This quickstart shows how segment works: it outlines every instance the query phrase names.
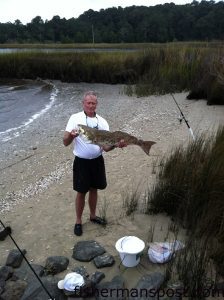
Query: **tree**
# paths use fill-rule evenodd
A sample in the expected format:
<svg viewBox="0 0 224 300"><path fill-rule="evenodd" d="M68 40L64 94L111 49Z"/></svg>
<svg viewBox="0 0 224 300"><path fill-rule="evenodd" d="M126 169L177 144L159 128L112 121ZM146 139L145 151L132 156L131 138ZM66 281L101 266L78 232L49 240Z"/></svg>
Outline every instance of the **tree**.
<svg viewBox="0 0 224 300"><path fill-rule="evenodd" d="M166 42L175 40L184 41L215 39L224 39L224 1L217 2L212 0L208 1L203 0L200 2L193 0L192 3L184 5L176 5L173 3L167 3L150 7L142 6L132 6L124 8L120 7L113 7L106 9L102 9L98 12L91 9L85 12L77 18L72 18L68 20L57 15L50 20L43 21L40 16L35 17L29 24L23 25L18 19L13 23L0 24L0 42L4 43L9 42L52 42L56 43L63 42L69 42L92 43L93 39L92 30L94 27L94 36L95 42L105 42L109 43L128 42Z"/></svg>
<svg viewBox="0 0 224 300"><path fill-rule="evenodd" d="M30 23L27 24L27 27L30 38L31 36L32 41L37 42L43 42L44 40L44 23L41 17L40 16L36 16L36 17L32 19Z"/></svg>

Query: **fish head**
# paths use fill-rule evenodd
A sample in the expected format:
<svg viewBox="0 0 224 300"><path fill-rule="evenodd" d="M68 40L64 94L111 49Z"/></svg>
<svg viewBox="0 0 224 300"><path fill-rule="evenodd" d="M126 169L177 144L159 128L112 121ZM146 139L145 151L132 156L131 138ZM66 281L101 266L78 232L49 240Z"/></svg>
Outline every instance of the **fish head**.
<svg viewBox="0 0 224 300"><path fill-rule="evenodd" d="M88 130L88 127L84 125L78 124L78 126L77 130L80 137L84 140L86 141L84 142L89 142L90 138L89 134L87 128Z"/></svg>
<svg viewBox="0 0 224 300"><path fill-rule="evenodd" d="M79 134L80 135L84 135L85 133L85 129L81 126L83 125L78 124L78 126L77 130Z"/></svg>

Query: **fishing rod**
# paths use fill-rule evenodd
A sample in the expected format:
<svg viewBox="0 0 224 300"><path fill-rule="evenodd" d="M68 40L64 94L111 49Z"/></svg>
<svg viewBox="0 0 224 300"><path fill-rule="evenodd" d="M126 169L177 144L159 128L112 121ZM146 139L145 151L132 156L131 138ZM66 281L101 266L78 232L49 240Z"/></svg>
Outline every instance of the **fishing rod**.
<svg viewBox="0 0 224 300"><path fill-rule="evenodd" d="M194 137L193 131L190 126L183 113L175 98L171 92L171 95L180 112L182 117L186 124L193 139L194 141L195 139L195 135ZM181 118L180 121L181 123Z"/></svg>
<svg viewBox="0 0 224 300"><path fill-rule="evenodd" d="M53 298L41 280L37 274L34 269L31 265L27 259L25 255L16 242L12 236L11 233L8 233L9 236L15 245L17 249L18 249L20 253L23 257L30 268L36 277L47 294L50 298L49 300L55 300L55 298ZM0 218L0 222L4 229L6 229L6 227Z"/></svg>

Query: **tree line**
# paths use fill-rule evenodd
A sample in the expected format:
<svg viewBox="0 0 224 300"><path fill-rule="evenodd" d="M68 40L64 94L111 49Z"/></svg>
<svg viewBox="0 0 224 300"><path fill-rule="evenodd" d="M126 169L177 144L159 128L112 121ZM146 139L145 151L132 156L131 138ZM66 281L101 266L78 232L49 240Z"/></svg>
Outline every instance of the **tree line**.
<svg viewBox="0 0 224 300"><path fill-rule="evenodd" d="M91 9L83 13L77 18L66 19L59 16L55 16L50 20L43 21L41 17L37 16L24 26L19 19L14 22L0 23L0 43L148 43L160 43L176 41L199 41L224 40L224 2L207 1L203 0L200 2L194 0L191 4L177 5L173 3L167 3L162 5L150 6L136 6L102 9L98 12Z"/></svg>

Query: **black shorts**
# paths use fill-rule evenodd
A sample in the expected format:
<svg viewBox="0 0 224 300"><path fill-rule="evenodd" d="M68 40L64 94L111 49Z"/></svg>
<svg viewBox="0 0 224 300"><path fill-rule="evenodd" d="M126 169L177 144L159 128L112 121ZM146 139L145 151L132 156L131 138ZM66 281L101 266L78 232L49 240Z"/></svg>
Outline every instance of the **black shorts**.
<svg viewBox="0 0 224 300"><path fill-rule="evenodd" d="M73 165L73 189L78 192L83 193L87 193L91 188L98 189L105 189L107 185L106 178L104 159L102 155L94 159L85 159L77 157L76 156Z"/></svg>

